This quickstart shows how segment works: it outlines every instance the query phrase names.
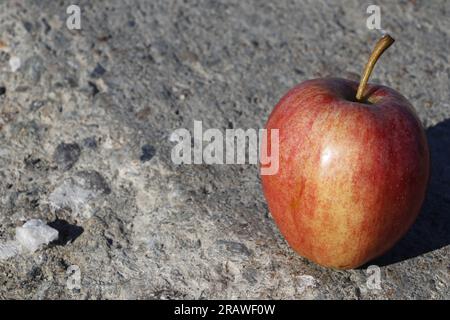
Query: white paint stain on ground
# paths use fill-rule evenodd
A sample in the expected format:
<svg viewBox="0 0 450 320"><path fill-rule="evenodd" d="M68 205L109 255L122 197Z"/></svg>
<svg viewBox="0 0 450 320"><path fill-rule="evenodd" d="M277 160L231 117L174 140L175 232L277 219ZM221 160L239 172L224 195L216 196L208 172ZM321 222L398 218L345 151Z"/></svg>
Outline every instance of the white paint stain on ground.
<svg viewBox="0 0 450 320"><path fill-rule="evenodd" d="M20 58L16 56L12 56L9 61L9 64L12 72L16 72L21 66L21 60Z"/></svg>

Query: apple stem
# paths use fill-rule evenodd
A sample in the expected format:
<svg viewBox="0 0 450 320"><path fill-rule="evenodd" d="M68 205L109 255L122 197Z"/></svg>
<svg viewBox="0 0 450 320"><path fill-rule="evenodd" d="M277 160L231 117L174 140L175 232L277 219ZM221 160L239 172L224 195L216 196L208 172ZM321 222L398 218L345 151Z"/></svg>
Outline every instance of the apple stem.
<svg viewBox="0 0 450 320"><path fill-rule="evenodd" d="M363 95L367 85L368 80L373 70L376 63L385 50L389 48L393 44L394 40L390 35L386 34L381 38L378 41L372 52L366 65L357 90L356 99L360 101L364 100Z"/></svg>

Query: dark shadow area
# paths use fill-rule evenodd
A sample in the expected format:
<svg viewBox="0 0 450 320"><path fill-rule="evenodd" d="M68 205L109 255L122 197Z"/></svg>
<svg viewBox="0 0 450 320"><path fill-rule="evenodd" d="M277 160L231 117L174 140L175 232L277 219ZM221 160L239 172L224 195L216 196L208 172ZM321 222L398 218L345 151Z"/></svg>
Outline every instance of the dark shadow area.
<svg viewBox="0 0 450 320"><path fill-rule="evenodd" d="M419 256L428 252L436 250L446 246L450 244L450 119L448 119L428 129L427 134L431 157L431 177L427 192L427 196L421 211L416 221L408 233L387 253L381 257L371 261L368 265L373 264L384 266Z"/></svg>
<svg viewBox="0 0 450 320"><path fill-rule="evenodd" d="M60 219L56 219L55 221L48 223L49 226L55 229L59 232L59 236L57 240L53 242L55 245L59 245L63 246L69 243L70 242L72 242L81 235L84 231L82 227L71 224L64 220Z"/></svg>

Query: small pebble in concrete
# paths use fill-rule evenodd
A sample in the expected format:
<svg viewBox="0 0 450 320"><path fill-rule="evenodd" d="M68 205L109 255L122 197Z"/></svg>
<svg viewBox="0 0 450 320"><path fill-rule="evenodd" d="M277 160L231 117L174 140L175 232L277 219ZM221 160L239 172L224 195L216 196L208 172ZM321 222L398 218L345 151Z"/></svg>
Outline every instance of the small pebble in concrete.
<svg viewBox="0 0 450 320"><path fill-rule="evenodd" d="M146 144L147 145L143 145L141 149L142 151L142 155L141 153L140 160L141 162L145 162L151 160L154 156L156 154L156 150L155 149L152 145Z"/></svg>
<svg viewBox="0 0 450 320"><path fill-rule="evenodd" d="M83 170L85 171L80 171L76 173L76 177L80 178L79 180L80 186L88 190L91 190L97 193L105 195L111 193L111 190L108 184L102 175L98 172L94 170Z"/></svg>
<svg viewBox="0 0 450 320"><path fill-rule="evenodd" d="M223 240L219 240L215 242L218 246L224 248L230 252L234 254L241 254L245 256L249 256L251 255L251 251L242 243L237 242L233 241Z"/></svg>
<svg viewBox="0 0 450 320"><path fill-rule="evenodd" d="M45 101L39 100L34 100L30 105L30 111L36 111L41 108L41 107L45 105Z"/></svg>
<svg viewBox="0 0 450 320"><path fill-rule="evenodd" d="M23 25L27 32L30 33L33 31L33 24L31 22L27 21L23 21Z"/></svg>
<svg viewBox="0 0 450 320"><path fill-rule="evenodd" d="M60 143L54 153L53 158L57 165L60 170L66 171L72 168L74 164L78 161L81 153L81 149L77 143Z"/></svg>
<svg viewBox="0 0 450 320"><path fill-rule="evenodd" d="M25 223L22 227L16 227L16 239L22 247L26 248L29 252L34 252L53 241L58 239L58 231L55 229L49 226L43 221L39 219L31 219Z"/></svg>
<svg viewBox="0 0 450 320"><path fill-rule="evenodd" d="M97 147L97 142L95 137L88 137L83 140L83 146L90 149L96 149Z"/></svg>
<svg viewBox="0 0 450 320"><path fill-rule="evenodd" d="M93 78L100 78L102 76L106 73L106 70L99 62L91 73L90 76Z"/></svg>

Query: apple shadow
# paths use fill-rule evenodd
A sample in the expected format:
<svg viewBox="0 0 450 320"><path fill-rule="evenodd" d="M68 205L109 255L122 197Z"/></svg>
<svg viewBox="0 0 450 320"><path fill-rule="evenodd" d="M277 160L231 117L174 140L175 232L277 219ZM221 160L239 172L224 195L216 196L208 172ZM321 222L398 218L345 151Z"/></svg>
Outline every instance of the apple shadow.
<svg viewBox="0 0 450 320"><path fill-rule="evenodd" d="M425 200L421 212L416 221L406 235L389 251L384 255L371 261L366 266L374 264L380 266L385 266L413 258L446 246L450 244L450 118L432 127L428 128L426 132L428 140L431 157L431 175Z"/></svg>

